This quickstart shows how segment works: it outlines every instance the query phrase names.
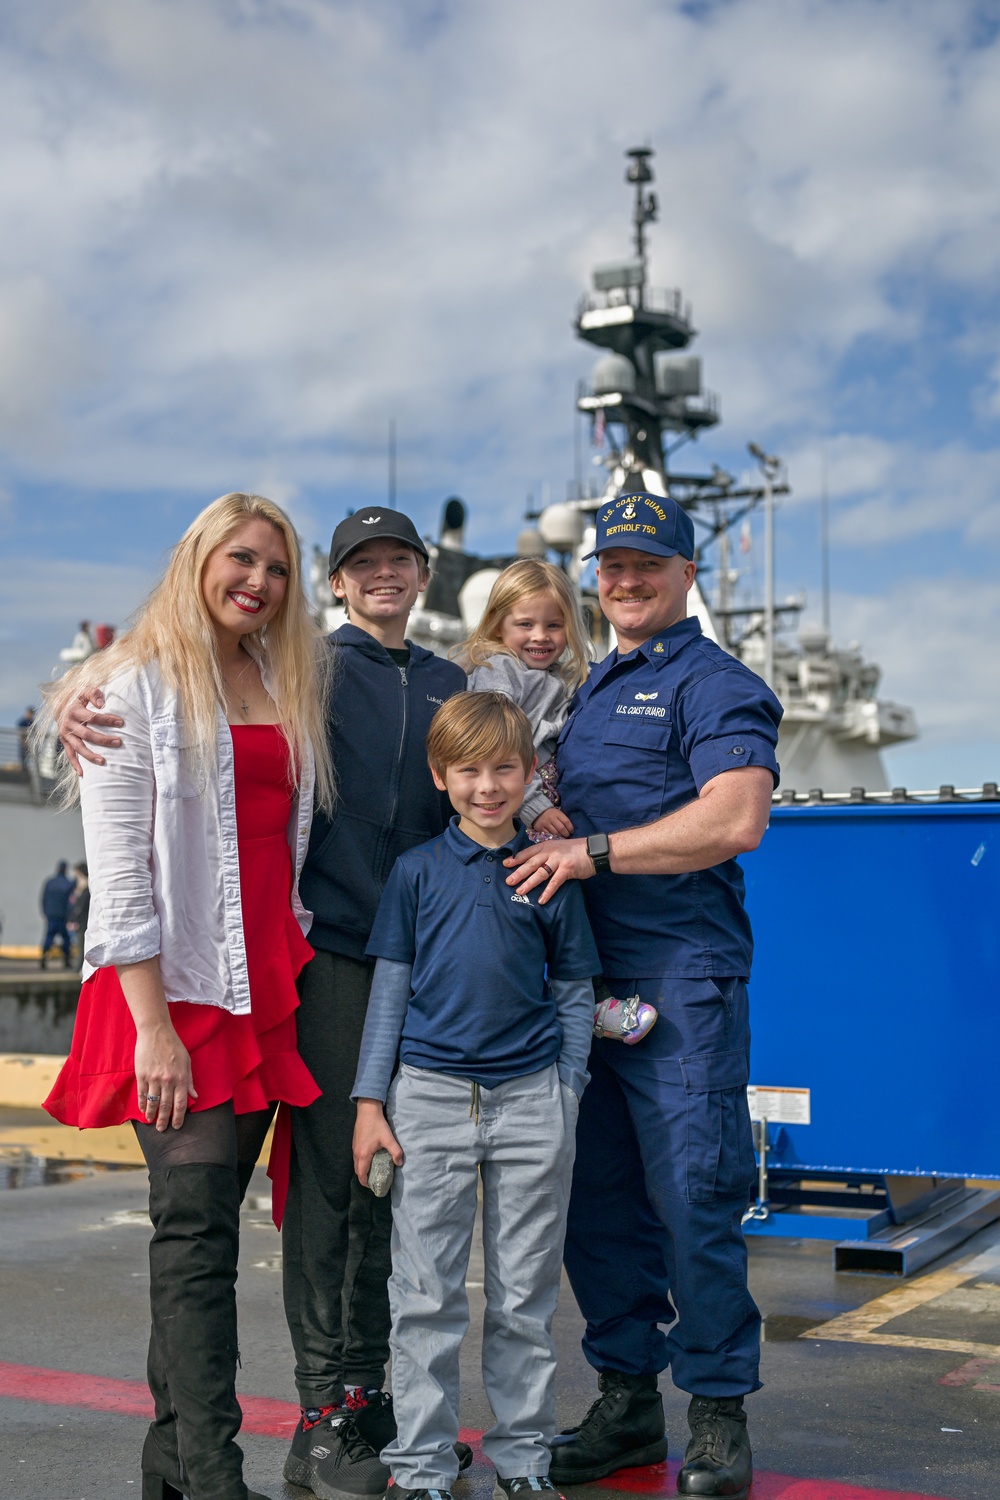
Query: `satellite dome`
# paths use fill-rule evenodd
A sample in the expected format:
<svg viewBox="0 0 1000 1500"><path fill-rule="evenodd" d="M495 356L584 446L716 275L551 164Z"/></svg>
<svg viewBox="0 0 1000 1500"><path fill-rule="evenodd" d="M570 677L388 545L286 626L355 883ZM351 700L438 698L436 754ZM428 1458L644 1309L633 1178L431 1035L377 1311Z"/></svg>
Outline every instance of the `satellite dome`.
<svg viewBox="0 0 1000 1500"><path fill-rule="evenodd" d="M591 378L592 388L595 395L634 392L636 387L636 371L630 360L621 355L610 353L601 358L594 366Z"/></svg>
<svg viewBox="0 0 1000 1500"><path fill-rule="evenodd" d="M572 551L582 540L584 521L580 511L565 503L556 503L545 507L539 519L539 532L547 545L557 551L562 552Z"/></svg>

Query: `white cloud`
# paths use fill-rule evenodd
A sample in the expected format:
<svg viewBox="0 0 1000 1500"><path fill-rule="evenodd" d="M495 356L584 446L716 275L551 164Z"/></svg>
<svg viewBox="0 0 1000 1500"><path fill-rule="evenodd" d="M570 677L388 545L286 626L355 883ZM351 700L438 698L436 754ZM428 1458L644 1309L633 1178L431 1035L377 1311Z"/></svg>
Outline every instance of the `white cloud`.
<svg viewBox="0 0 1000 1500"><path fill-rule="evenodd" d="M229 5L216 0L66 0L52 7L16 7L20 35L6 47L0 212L12 230L1 259L10 277L33 275L87 328L92 383L66 419L61 453L25 451L30 424L52 419L52 382L27 383L12 448L36 472L72 473L91 483L142 484L151 453L166 481L187 484L192 470L278 447L300 482L339 471L327 444L364 461L364 429L404 410L434 473L457 447L494 446L501 482L566 461L572 380L587 358L574 348L566 320L594 261L625 251L627 199L618 179L621 148L648 135L660 148L662 226L653 236L656 278L680 282L693 298L730 423L821 422L832 359L865 333L914 339L921 316L888 295L887 277L918 268L962 280L997 273L984 255L1000 211L997 160L987 146L996 112L998 48L967 45L972 6L915 9L903 0L735 0L698 19L658 0L621 0L614 30L629 49L629 89L613 86L604 7L595 2L379 10L343 0Z"/></svg>
<svg viewBox="0 0 1000 1500"><path fill-rule="evenodd" d="M900 543L914 537L953 534L975 547L1000 541L1000 448L977 449L958 439L928 452L915 440L891 441L866 435L842 433L789 454L788 465L794 488L794 503L810 503L819 499L825 457L832 540L849 547L874 547Z"/></svg>

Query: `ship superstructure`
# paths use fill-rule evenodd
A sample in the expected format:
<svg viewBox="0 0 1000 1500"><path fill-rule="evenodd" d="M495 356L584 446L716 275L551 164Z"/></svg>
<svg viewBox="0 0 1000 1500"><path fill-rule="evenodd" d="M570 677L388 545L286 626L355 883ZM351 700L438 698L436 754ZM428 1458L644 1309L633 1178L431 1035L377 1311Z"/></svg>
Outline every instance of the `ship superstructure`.
<svg viewBox="0 0 1000 1500"><path fill-rule="evenodd" d="M578 392L577 409L589 421L602 481L574 484L568 499L530 512L512 554L519 556L554 556L578 584L598 658L615 644L582 557L593 547L597 508L624 492L641 490L674 498L690 512L697 528L699 572L688 604L707 634L766 679L785 706L779 751L785 788L843 793L860 787L875 793L889 789L880 751L919 733L912 709L877 697L881 669L863 658L859 646L837 647L828 629L806 624L792 632L805 606L805 597L775 598L775 507L789 487L782 462L751 442L752 475L741 482L715 465L708 474L681 471L670 463L675 452L720 422L720 399L702 384L701 359L689 351L696 334L691 308L680 291L656 289L649 282L647 228L657 218L650 147L627 151L626 181L634 187L632 256L594 269L592 290L579 301L574 322L576 335L602 352ZM462 639L480 615L497 572L514 557L478 558L464 550L465 506L454 497L445 503L439 539L430 543L435 578L411 618L411 636L441 653ZM753 511L764 512L764 597L751 597L734 559L733 536L739 528L745 541ZM315 594L331 629L344 619L325 583L325 556L316 548L313 571Z"/></svg>

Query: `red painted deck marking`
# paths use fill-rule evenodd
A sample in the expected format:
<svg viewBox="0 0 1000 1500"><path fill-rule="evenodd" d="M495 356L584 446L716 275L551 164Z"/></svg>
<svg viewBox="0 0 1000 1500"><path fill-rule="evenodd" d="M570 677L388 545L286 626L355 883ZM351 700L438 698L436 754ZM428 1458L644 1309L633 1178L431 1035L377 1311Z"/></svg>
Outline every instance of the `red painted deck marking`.
<svg viewBox="0 0 1000 1500"><path fill-rule="evenodd" d="M976 1391L1000 1391L1000 1384L992 1383L983 1377L991 1375L1000 1376L1000 1362L994 1358L973 1358L942 1377L937 1383L949 1386L969 1386Z"/></svg>
<svg viewBox="0 0 1000 1500"><path fill-rule="evenodd" d="M861 1487L839 1481L810 1479L756 1470L750 1492L750 1500L945 1500L945 1497ZM587 1488L615 1490L637 1495L665 1497L674 1497L678 1463L672 1462L642 1469L624 1470Z"/></svg>
<svg viewBox="0 0 1000 1500"><path fill-rule="evenodd" d="M0 1361L0 1397L49 1405L110 1412L147 1419L152 1417L152 1403L146 1383ZM810 1479L756 1471L750 1500L946 1500L946 1497L866 1488L831 1480ZM288 1441L298 1421L299 1406L270 1398L240 1394L240 1403L244 1414L243 1431ZM622 1471L588 1488L619 1491L639 1496L673 1496L677 1463ZM460 1438L478 1448L481 1432L462 1429Z"/></svg>

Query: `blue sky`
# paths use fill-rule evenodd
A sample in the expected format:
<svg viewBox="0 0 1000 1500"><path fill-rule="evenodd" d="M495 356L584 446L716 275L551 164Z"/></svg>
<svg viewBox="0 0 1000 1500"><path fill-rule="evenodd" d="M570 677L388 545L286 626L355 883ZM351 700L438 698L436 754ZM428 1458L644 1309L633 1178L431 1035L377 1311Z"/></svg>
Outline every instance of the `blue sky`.
<svg viewBox="0 0 1000 1500"><path fill-rule="evenodd" d="M621 153L636 142L655 146L661 216L650 237L653 280L691 298L707 383L722 395L723 424L684 454L683 464L745 469L748 439L785 456L794 492L781 508L779 590L807 589L819 614L818 496L824 454L831 502L833 629L883 665L883 694L916 707L925 734L891 759L892 776L912 786L1000 777L1000 156L1000 45L994 7L887 0L742 0L686 5L661 0L571 1L417 4L394 0L58 0L4 6L0 50L0 723L17 715L82 616L121 622L145 593L168 547L203 503L229 488L255 487L289 506L306 540L323 542L348 507L385 497L387 418L399 423L399 501L431 532L444 496L461 493L472 507L471 541L484 549L508 546L528 493L561 495L573 471L573 391L595 356L572 336L572 311L595 263L627 254L629 201Z"/></svg>

